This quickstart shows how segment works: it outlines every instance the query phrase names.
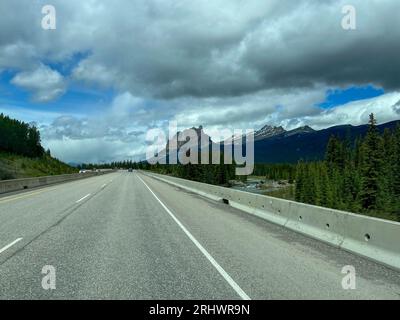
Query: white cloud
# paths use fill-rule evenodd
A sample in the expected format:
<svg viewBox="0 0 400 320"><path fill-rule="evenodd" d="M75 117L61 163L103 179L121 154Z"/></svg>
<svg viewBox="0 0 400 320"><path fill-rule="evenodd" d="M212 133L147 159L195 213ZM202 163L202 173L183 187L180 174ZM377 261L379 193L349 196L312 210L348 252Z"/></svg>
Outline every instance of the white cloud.
<svg viewBox="0 0 400 320"><path fill-rule="evenodd" d="M111 1L92 0L84 2L76 0L54 0L53 4L57 9L57 31L47 32L40 28L41 8L45 1L6 0L0 2L0 12L14 12L19 14L4 15L0 22L0 68L15 68L26 72L26 67L44 61L63 63L78 53L89 53L72 71L72 78L90 84L98 84L116 89L120 92L129 91L132 95L156 98L180 98L190 96L205 98L238 96L271 89L312 87L319 82L329 86L370 83L393 90L400 89L400 82L397 72L400 66L398 56L400 52L400 20L397 15L400 10L400 2L396 0L376 1L352 0L357 12L357 31L347 32L341 28L342 7L347 1L277 0L259 0L237 1L228 0L202 1L119 0L117 6Z"/></svg>
<svg viewBox="0 0 400 320"><path fill-rule="evenodd" d="M42 64L41 63L38 67L30 71L21 72L15 75L11 82L12 83L29 91L33 92L33 100L40 102L48 102L54 100L66 92L66 84L63 76L58 72Z"/></svg>
<svg viewBox="0 0 400 320"><path fill-rule="evenodd" d="M123 158L127 155L143 151L144 139L143 132L154 126L165 126L165 121L176 118L182 128L201 125L210 128L259 128L265 124L282 125L288 129L307 124L317 129L339 124L365 124L369 112L375 112L380 122L399 119L400 107L395 104L399 101L400 79L398 72L400 65L400 20L397 15L400 10L400 2L396 0L376 1L353 0L352 5L356 6L358 26L355 32L346 32L341 28L342 6L347 1L275 0L226 0L202 1L118 0L118 5L111 1L89 0L54 0L52 4L57 8L57 30L49 32L41 28L41 8L47 1L6 0L0 2L0 12L11 12L0 19L0 69L17 72L11 83L32 92L34 101L46 102L56 99L67 91L67 84L114 89L117 95L106 111L84 116L69 114L67 109L59 114L51 114L41 121L40 113L27 112L20 115L22 120L38 119L42 126L44 143L61 159L83 161ZM322 110L315 105L324 101L327 89L366 84L382 86L388 93L381 97L352 103L329 110ZM44 61L49 64L68 65L66 77L45 65ZM77 62L75 54L84 58Z"/></svg>
<svg viewBox="0 0 400 320"><path fill-rule="evenodd" d="M89 60L85 60L80 62L78 66L74 69L72 74L72 78L78 81L89 83L95 83L103 87L109 87L109 85L118 81L118 75L113 71L108 70L107 68L102 65L96 64Z"/></svg>
<svg viewBox="0 0 400 320"><path fill-rule="evenodd" d="M397 107L400 103L400 92L392 92L378 97L364 100L356 101L341 105L329 110L325 110L315 115L309 116L310 115L294 119L288 119L282 122L282 125L288 125L291 121L295 120L296 126L309 125L313 126L316 129L326 128L331 126L348 124L357 125L365 124L368 122L370 113L374 113L377 119L380 124L400 119L400 113Z"/></svg>
<svg viewBox="0 0 400 320"><path fill-rule="evenodd" d="M206 132L217 128L238 129L258 129L267 124L293 129L305 125L311 125L315 130L343 124L359 125L367 123L369 114L374 113L379 123L400 119L400 112L398 108L400 104L400 92L389 93L376 98L353 102L327 110L314 106L313 102L324 97L324 89L320 88L310 92L295 91L286 95L282 95L278 92L269 92L257 97L247 97L240 101L236 98L231 101L232 106L227 105L225 100L218 100L208 101L208 105L201 105L200 100L196 102L191 101L193 108L184 108L186 101L175 101L169 105L169 114L163 113L157 114L158 107L149 114L146 110L147 104L157 104L157 101L149 102L125 93L115 98L107 113L86 118L81 118L72 116L58 117L48 125L42 127L43 136L46 147L50 146L54 154L62 159L70 161L84 161L85 157L91 161L108 161L125 159L131 157L136 160L144 159L146 145L145 138L147 131L155 126L167 130L165 119L178 120L179 130L194 126L204 125Z"/></svg>
<svg viewBox="0 0 400 320"><path fill-rule="evenodd" d="M31 67L32 60L36 55L35 49L34 45L22 42L18 41L11 43L0 46L0 68L15 69L27 69Z"/></svg>
<svg viewBox="0 0 400 320"><path fill-rule="evenodd" d="M79 163L83 162L88 163L110 162L116 160L124 160L131 159L135 161L143 160L143 154L145 154L145 147L139 143L126 143L122 141L109 141L103 138L96 138L75 140L73 139L64 138L60 140L55 140L51 139L46 141L46 148L50 148L52 154L66 162L72 162Z"/></svg>
<svg viewBox="0 0 400 320"><path fill-rule="evenodd" d="M238 129L257 129L263 126L267 123L279 125L284 119L291 119L308 115L319 113L321 109L314 105L320 101L324 101L326 92L326 88L321 86L313 89L268 90L253 94L239 97L225 98L200 99L181 102L182 108L175 111L174 119L187 127L202 125L209 127L218 128L228 127Z"/></svg>

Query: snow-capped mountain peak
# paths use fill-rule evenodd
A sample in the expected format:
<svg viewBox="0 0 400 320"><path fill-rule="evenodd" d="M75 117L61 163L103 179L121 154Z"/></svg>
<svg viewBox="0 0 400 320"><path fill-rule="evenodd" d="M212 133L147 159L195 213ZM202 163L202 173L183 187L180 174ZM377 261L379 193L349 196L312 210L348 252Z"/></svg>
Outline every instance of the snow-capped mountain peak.
<svg viewBox="0 0 400 320"><path fill-rule="evenodd" d="M260 139L270 138L271 137L285 133L287 131L281 126L278 127L274 126L266 125L259 130L255 132L255 139L259 140Z"/></svg>

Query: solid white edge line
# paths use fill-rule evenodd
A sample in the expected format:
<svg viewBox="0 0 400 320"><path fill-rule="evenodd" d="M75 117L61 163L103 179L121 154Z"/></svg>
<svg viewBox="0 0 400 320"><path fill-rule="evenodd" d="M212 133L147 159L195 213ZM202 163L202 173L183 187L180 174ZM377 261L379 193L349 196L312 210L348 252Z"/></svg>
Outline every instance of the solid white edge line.
<svg viewBox="0 0 400 320"><path fill-rule="evenodd" d="M19 238L17 239L4 247L0 249L0 254L2 253L11 247L15 244L23 239L24 238Z"/></svg>
<svg viewBox="0 0 400 320"><path fill-rule="evenodd" d="M80 199L75 202L78 203L82 201L91 195L90 193Z"/></svg>
<svg viewBox="0 0 400 320"><path fill-rule="evenodd" d="M196 239L185 227L175 216L164 204L150 188L138 175L136 175L158 201L167 212L189 238L203 254L211 263L222 276L243 300L252 300L231 277L218 263L211 255Z"/></svg>

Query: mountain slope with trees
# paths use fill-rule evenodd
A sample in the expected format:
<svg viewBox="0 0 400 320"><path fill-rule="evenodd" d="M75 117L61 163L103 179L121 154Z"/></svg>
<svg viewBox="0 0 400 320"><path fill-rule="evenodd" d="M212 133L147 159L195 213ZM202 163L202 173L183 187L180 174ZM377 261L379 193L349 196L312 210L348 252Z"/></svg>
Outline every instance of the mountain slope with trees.
<svg viewBox="0 0 400 320"><path fill-rule="evenodd" d="M297 167L296 186L295 197L296 201L384 218L400 221L400 125L393 129L386 128L382 134L379 130L373 114L371 114L366 136L359 138L353 143L348 139L332 136L329 141L324 161L307 163L300 161Z"/></svg>
<svg viewBox="0 0 400 320"><path fill-rule="evenodd" d="M74 173L78 170L52 157L49 150L45 151L41 144L40 133L36 127L18 120L13 119L0 113L0 180L6 180L11 179L63 174Z"/></svg>
<svg viewBox="0 0 400 320"><path fill-rule="evenodd" d="M299 160L310 161L320 161L324 160L327 145L332 134L340 139L347 139L352 145L359 137L367 135L368 125L355 126L349 125L340 125L321 130L314 131L310 128L307 130L293 130L291 134L285 133L255 141L255 162L264 164L289 163L296 164ZM400 124L400 120L387 123L376 126L377 130L382 134L386 129L393 130Z"/></svg>

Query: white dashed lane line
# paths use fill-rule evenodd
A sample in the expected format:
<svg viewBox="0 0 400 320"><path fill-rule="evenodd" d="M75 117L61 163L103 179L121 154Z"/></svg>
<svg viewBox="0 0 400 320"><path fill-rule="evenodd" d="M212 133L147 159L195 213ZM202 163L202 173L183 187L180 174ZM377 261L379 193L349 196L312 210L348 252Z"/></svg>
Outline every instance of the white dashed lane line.
<svg viewBox="0 0 400 320"><path fill-rule="evenodd" d="M87 195L76 201L76 203L78 203L89 197L91 194L87 194Z"/></svg>
<svg viewBox="0 0 400 320"><path fill-rule="evenodd" d="M4 252L11 247L23 239L24 238L19 238L15 240L9 244L4 247L0 249L0 254Z"/></svg>

